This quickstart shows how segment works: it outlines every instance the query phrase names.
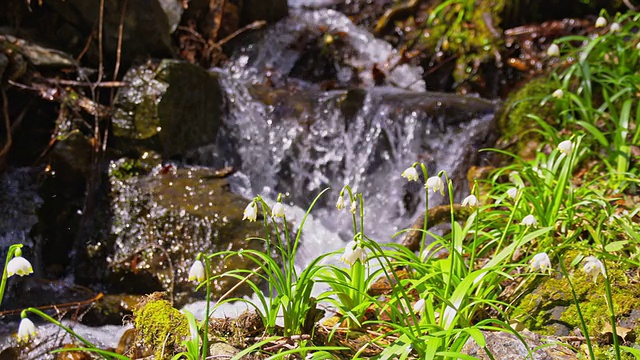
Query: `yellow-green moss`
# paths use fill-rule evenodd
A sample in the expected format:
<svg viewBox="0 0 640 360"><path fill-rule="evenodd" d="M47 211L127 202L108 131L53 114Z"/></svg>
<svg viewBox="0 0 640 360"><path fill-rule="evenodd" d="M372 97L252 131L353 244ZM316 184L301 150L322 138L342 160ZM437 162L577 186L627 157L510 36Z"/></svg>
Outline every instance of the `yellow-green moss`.
<svg viewBox="0 0 640 360"><path fill-rule="evenodd" d="M564 324L571 330L575 328L581 329L580 320L566 277L559 274L555 276L543 277L536 277L538 282L534 291L524 296L514 311L514 317L519 319L530 330L553 336L556 330L554 324ZM604 278L600 276L596 283L587 278L581 268L581 264L574 268L570 267L570 263L577 255L577 251L569 251L564 256L564 263L570 274L572 283L580 303L580 309L586 324L588 333L594 344L607 341L607 335L602 332L606 325L610 323L610 315L605 296ZM614 309L618 319L629 313L640 304L640 287L630 283L624 269L614 262L607 262L608 272L608 277L611 282L611 287ZM609 352L606 346L598 352L605 353ZM552 318L555 309L559 317Z"/></svg>
<svg viewBox="0 0 640 360"><path fill-rule="evenodd" d="M143 345L152 349L155 353L155 359L164 359L169 358L176 353L183 350L182 342L190 336L190 332L187 319L181 312L174 308L168 301L160 299L152 294L149 298L142 302L134 312L135 324L138 339Z"/></svg>

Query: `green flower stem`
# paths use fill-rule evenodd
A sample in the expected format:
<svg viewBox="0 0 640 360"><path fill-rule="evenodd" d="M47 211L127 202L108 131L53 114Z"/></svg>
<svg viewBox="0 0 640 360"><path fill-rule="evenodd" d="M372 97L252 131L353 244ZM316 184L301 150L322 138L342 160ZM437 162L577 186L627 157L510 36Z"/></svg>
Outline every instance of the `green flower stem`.
<svg viewBox="0 0 640 360"><path fill-rule="evenodd" d="M419 252L419 258L423 260L423 254L425 247L426 238L428 227L428 223L429 201L429 189L425 187L425 212L423 224L423 228ZM423 163L419 163L423 174L425 181L428 179L428 172L425 165ZM418 163L416 163L412 166L414 166Z"/></svg>
<svg viewBox="0 0 640 360"><path fill-rule="evenodd" d="M580 321L581 329L585 338L589 352L589 357L591 360L595 360L594 352L593 349L588 331L585 320L580 307L578 298L573 285L570 279L568 272L567 273L562 257L559 262L563 275L566 279L570 287L573 299L576 306L577 311Z"/></svg>
<svg viewBox="0 0 640 360"><path fill-rule="evenodd" d="M621 360L620 346L616 326L616 318L614 309L613 304L613 298L612 298L610 282L608 275L604 280L605 282L605 289L607 304L609 309L613 340L614 342L614 347L616 356L616 360ZM604 273L608 274L606 266L605 261L602 261L604 268Z"/></svg>
<svg viewBox="0 0 640 360"><path fill-rule="evenodd" d="M204 321L203 325L203 346L202 352L204 359L209 355L208 336L208 329L210 312L211 290L210 259L206 256L201 256L200 254L197 256L204 258L204 262L206 287L206 305Z"/></svg>
<svg viewBox="0 0 640 360"><path fill-rule="evenodd" d="M23 247L23 245L21 244L14 244L9 247L6 258L5 264L3 268L2 278L0 282L0 304L1 306L6 286L7 280L8 278L7 267L10 261L13 257L16 251L17 250Z"/></svg>

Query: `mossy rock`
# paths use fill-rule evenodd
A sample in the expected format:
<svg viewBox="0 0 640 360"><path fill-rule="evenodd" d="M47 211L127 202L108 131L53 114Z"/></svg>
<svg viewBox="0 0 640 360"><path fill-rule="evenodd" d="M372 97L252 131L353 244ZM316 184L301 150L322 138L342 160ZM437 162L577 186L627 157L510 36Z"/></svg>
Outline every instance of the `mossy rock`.
<svg viewBox="0 0 640 360"><path fill-rule="evenodd" d="M501 135L500 145L499 146L524 158L530 158L535 157L535 152L542 139L540 134L534 131L541 128L537 121L530 116L536 116L543 121L553 122L555 111L551 103L547 102L543 105L542 101L552 93L555 89L551 81L543 76L532 80L511 95L506 102L498 116L498 128Z"/></svg>
<svg viewBox="0 0 640 360"><path fill-rule="evenodd" d="M563 336L572 335L575 329L582 331L577 307L574 301L568 281L559 271L551 276L538 276L530 286L536 289L523 297L516 306L513 317L521 322L529 329L547 335ZM580 254L576 251L569 251L563 255L564 266L570 272L571 282L575 290L580 306L580 310L587 326L587 330L594 343L602 345L611 344L611 332L606 330L610 322L610 314L606 299L604 280L602 276L598 276L597 283L590 280L582 270L582 262L572 269L570 262ZM608 278L611 283L611 290L618 327L622 323L627 326L635 321L625 321L632 313L640 311L640 289L629 276L627 272L616 262L608 261L607 266ZM640 326L635 322L635 329L631 328L624 340L632 342L637 341L640 330Z"/></svg>
<svg viewBox="0 0 640 360"><path fill-rule="evenodd" d="M123 153L141 153L150 150L160 153L166 157L179 157L194 149L214 142L221 122L223 98L217 74L209 72L195 65L169 60L165 60L159 63L150 62L130 69L123 79L129 85L119 90L114 106L115 110L112 118L114 141L114 147Z"/></svg>
<svg viewBox="0 0 640 360"><path fill-rule="evenodd" d="M155 353L155 359L169 359L178 352L186 350L182 344L182 342L190 337L190 331L188 321L185 315L175 308L167 301L163 299L161 293L154 293L140 302L140 303L134 311L134 323L137 334L137 346L149 348Z"/></svg>

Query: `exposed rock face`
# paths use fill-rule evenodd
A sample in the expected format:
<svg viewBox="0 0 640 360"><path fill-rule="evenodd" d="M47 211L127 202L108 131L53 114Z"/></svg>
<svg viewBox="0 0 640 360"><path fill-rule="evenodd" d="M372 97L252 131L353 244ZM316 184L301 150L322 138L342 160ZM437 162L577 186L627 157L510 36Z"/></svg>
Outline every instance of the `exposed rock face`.
<svg viewBox="0 0 640 360"><path fill-rule="evenodd" d="M199 252L209 254L224 250L263 249L263 241L245 239L262 235L261 222L253 223L242 221L243 211L248 203L246 199L230 192L228 183L213 170L202 168L175 168L157 167L150 174L119 179L118 170L125 162L121 161L112 164L110 181L111 189L110 203L112 215L109 233L109 242L113 244L113 251L109 261L109 282L115 290L131 293L159 290L174 291L178 304L195 290L196 284L187 281L188 271ZM255 264L237 257L225 260L218 256L211 261L214 274L237 268L252 268ZM225 278L214 282L214 296L218 297L228 290L235 282Z"/></svg>
<svg viewBox="0 0 640 360"><path fill-rule="evenodd" d="M157 65L149 63L130 69L123 79L131 85L120 90L117 97L113 119L113 133L118 141L116 145L124 151L132 150L141 153L148 149L160 152L166 157L175 157L199 146L209 144L215 137L221 122L221 109L223 100L217 75L192 64L170 61L164 61Z"/></svg>
<svg viewBox="0 0 640 360"><path fill-rule="evenodd" d="M549 346L549 342L558 341L552 337L546 337L524 330L519 333L526 340L527 346L513 334L504 332L483 332L486 342L486 348L491 352L493 357L489 357L484 350L480 347L470 338L462 349L462 353L476 357L480 359L519 360L527 358L532 358L536 360L568 360L577 359L576 354L565 346L558 344ZM532 357L530 357L527 347L532 350Z"/></svg>

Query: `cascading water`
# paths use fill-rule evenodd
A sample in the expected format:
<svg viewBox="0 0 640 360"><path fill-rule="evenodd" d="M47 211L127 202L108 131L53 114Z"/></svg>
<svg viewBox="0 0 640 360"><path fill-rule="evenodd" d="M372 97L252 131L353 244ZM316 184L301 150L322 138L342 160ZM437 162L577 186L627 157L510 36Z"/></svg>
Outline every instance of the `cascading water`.
<svg viewBox="0 0 640 360"><path fill-rule="evenodd" d="M339 247L352 236L350 216L341 216L334 207L340 189L347 183L354 191L363 193L365 201L367 234L381 243L390 242L394 233L410 224L412 220L423 208L423 191L421 186L409 183L399 175L416 160L425 163L431 175L445 169L453 180L458 196L466 195L466 169L475 159L478 148L484 145L491 129L495 105L480 98L425 92L419 69L406 64L395 68L387 74L387 86L324 91L315 83L289 77L304 60L300 38L322 37L321 32L339 32L344 40L345 53L351 54L344 62L336 65L336 74L358 74L357 81L366 86L374 80L368 77L375 65L394 63L396 55L390 45L355 26L342 14L329 10L305 11L296 9L289 17L265 32L257 42L240 48L234 56L230 66L219 72L228 103L226 126L219 135L218 143L231 142L240 173L236 175L235 189L250 198L258 193L274 200L280 192L286 195L284 202L305 208L317 193L328 187L333 189L320 200L312 213L326 228L339 233L342 240L328 240L326 233L316 237L308 230L300 261L306 264L305 251L313 255ZM430 204L441 204L444 199L439 195L432 195ZM207 155L201 154L200 161L211 163ZM276 84L280 89L267 88L264 83Z"/></svg>

